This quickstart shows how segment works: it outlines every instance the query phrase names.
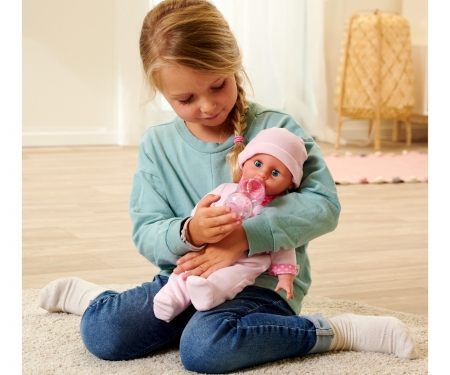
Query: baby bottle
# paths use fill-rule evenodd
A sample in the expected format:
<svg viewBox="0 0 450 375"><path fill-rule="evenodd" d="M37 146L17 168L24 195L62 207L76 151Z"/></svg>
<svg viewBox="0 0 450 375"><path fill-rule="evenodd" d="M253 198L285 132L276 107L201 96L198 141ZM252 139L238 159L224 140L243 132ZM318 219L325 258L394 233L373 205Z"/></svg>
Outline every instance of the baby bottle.
<svg viewBox="0 0 450 375"><path fill-rule="evenodd" d="M254 178L248 179L241 179L235 192L231 194L225 199L224 204L225 206L229 206L233 212L236 212L241 220L245 220L251 216L254 207L262 203L265 197L265 187L261 180Z"/></svg>

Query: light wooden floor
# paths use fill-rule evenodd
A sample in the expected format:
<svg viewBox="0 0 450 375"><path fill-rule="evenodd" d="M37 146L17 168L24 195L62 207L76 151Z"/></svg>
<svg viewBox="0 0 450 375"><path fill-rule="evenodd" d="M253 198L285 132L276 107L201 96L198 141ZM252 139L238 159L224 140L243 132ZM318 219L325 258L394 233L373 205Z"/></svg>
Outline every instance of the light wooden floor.
<svg viewBox="0 0 450 375"><path fill-rule="evenodd" d="M23 288L40 288L56 278L66 276L77 276L99 284L139 283L151 280L157 269L136 251L131 239L131 226L127 206L137 155L137 147L63 147L59 148L23 148ZM395 310L428 315L428 254L427 233L428 185L423 183L411 184L357 185L338 186L342 209L339 226L335 231L311 242L308 250L311 259L313 283L309 293L335 299L347 299ZM403 143L382 142L383 151L401 152L405 147ZM371 145L364 148L353 146L342 147L339 152L367 153L374 151ZM413 143L411 149L427 152L427 143ZM328 155L335 150L331 144L320 144L324 154Z"/></svg>

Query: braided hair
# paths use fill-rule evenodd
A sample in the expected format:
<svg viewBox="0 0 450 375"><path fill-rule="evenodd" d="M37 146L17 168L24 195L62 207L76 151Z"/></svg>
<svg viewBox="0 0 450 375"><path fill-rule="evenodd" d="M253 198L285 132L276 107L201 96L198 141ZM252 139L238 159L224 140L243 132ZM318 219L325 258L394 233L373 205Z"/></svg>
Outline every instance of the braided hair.
<svg viewBox="0 0 450 375"><path fill-rule="evenodd" d="M150 99L154 99L157 90L161 91L161 85L159 73L162 69L175 65L179 65L205 73L218 74L226 76L233 74L237 85L237 101L227 117L233 126L235 136L242 136L247 126L246 115L248 108L243 82L248 78L242 65L242 54L238 46L237 41L224 17L213 4L205 0L164 0L154 7L146 16L142 25L139 44L144 73L148 84ZM244 142L235 142L234 148L226 156L232 180L237 183L241 176L241 171L238 165L238 155L245 147Z"/></svg>

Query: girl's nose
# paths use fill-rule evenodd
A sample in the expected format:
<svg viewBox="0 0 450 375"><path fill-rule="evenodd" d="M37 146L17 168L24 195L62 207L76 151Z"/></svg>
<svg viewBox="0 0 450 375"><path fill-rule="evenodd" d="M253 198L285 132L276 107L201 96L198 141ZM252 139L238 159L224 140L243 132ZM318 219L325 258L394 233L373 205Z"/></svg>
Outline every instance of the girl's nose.
<svg viewBox="0 0 450 375"><path fill-rule="evenodd" d="M213 101L209 100L204 100L201 105L201 111L206 114L213 114L214 109L216 108L216 104Z"/></svg>

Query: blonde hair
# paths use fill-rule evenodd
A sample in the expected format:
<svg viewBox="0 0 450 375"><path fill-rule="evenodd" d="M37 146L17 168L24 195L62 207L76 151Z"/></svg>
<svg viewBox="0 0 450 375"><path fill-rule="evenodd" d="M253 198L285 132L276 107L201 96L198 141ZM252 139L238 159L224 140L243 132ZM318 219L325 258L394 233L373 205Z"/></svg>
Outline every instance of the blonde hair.
<svg viewBox="0 0 450 375"><path fill-rule="evenodd" d="M161 84L159 80L159 73L161 69L176 64L203 72L224 75L234 74L237 87L237 100L228 117L234 127L234 136L242 136L247 125L246 118L248 107L243 86L244 79L248 79L242 64L242 55L235 38L223 16L214 5L205 0L164 0L153 8L146 16L143 22L140 38L140 54L146 79L149 87L151 100L155 97L156 90L161 90ZM246 147L242 142L238 142L226 157L230 170L232 181L239 182L242 172L238 164L238 154Z"/></svg>

